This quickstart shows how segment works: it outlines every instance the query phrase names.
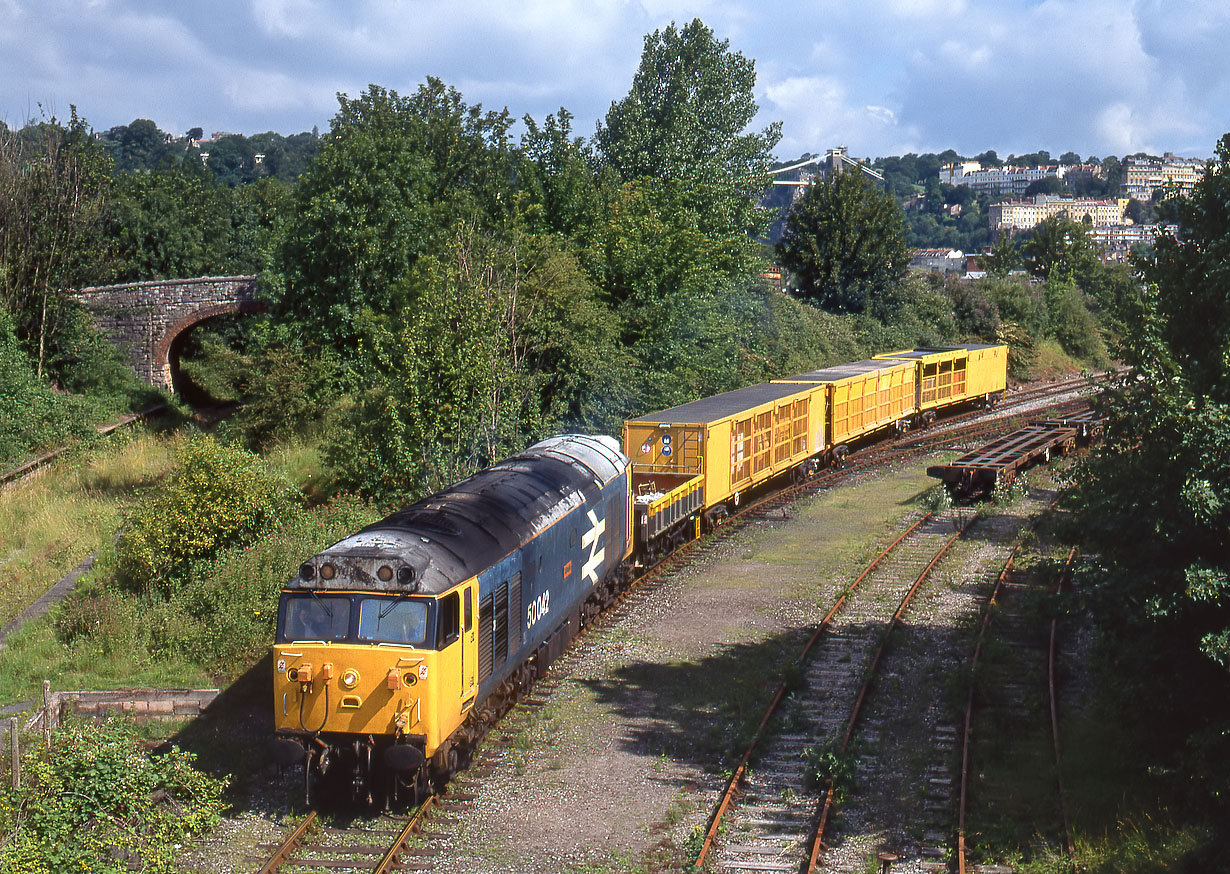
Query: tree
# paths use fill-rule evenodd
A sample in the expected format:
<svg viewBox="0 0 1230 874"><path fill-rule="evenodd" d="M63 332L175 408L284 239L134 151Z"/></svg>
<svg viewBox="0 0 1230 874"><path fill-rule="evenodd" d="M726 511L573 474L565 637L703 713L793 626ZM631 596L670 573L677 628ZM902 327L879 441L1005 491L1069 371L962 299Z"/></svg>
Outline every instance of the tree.
<svg viewBox="0 0 1230 874"><path fill-rule="evenodd" d="M177 277L239 273L259 266L254 252L248 257L235 257L232 233L232 192L198 163L168 165L152 170L138 170L116 178L114 197L107 211L107 226L117 258L119 278L128 281L141 281Z"/></svg>
<svg viewBox="0 0 1230 874"><path fill-rule="evenodd" d="M1064 215L1055 215L1047 218L1037 224L1030 233L1022 248L1027 267L1033 275L1045 279L1054 276L1058 278L1074 278L1079 282L1099 266L1097 254L1089 238L1087 226Z"/></svg>
<svg viewBox="0 0 1230 874"><path fill-rule="evenodd" d="M74 323L75 306L67 290L108 278L107 260L100 233L110 167L106 156L93 140L84 121L77 116L74 107L68 126L61 126L54 118L18 131L0 131L0 304L14 317L18 336L36 361L36 372L41 378L64 330Z"/></svg>
<svg viewBox="0 0 1230 874"><path fill-rule="evenodd" d="M999 235L986 258L988 272L995 276L1003 277L1023 265L1023 258L1019 248L1011 235L1005 232Z"/></svg>
<svg viewBox="0 0 1230 874"><path fill-rule="evenodd" d="M613 104L593 137L597 152L624 180L651 179L670 184L702 218L702 231L713 236L731 238L762 234L771 218L755 204L767 184L772 150L780 138L780 123L774 123L758 134L745 132L756 114L754 62L729 48L728 41L720 40L697 18L680 30L673 24L646 37L641 60L628 96Z"/></svg>
<svg viewBox="0 0 1230 874"><path fill-rule="evenodd" d="M392 318L369 313L363 316L363 337L374 363L365 387L326 452L342 483L365 493L403 500L449 484L540 437L567 426L601 430L613 426L611 412L625 407L618 388L625 380L621 368L626 356L616 347L617 323L574 260L553 241L526 237L500 242L469 223L459 222L440 249L422 257L406 281L416 286L406 297L418 302Z"/></svg>
<svg viewBox="0 0 1230 874"><path fill-rule="evenodd" d="M357 338L359 318L366 308L378 313L390 313L406 302L398 296L413 289L405 281L418 258L437 247L458 217L482 216L498 226L514 208L514 164L507 137L512 122L507 113L483 112L480 106L467 106L458 92L431 78L409 98L374 85L357 98L339 97L340 109L315 159L299 180L280 258L284 281L279 303L281 314L295 319L322 341L343 349Z"/></svg>
<svg viewBox="0 0 1230 874"><path fill-rule="evenodd" d="M1227 134L1216 147L1216 157L1190 197L1175 205L1180 234L1158 238L1153 259L1136 264L1146 285L1118 301L1125 338L1115 352L1129 368L1104 395L1100 405L1106 415L1106 437L1080 473L1079 521L1102 568L1094 590L1103 626L1115 633L1126 660L1147 659L1149 672L1165 682L1136 697L1170 733L1179 727L1178 743L1155 745L1178 752L1194 750L1200 761L1187 763L1187 776L1224 800L1229 714L1225 705L1230 685L1230 401L1230 274L1230 138Z"/></svg>
<svg viewBox="0 0 1230 874"><path fill-rule="evenodd" d="M1026 188L1024 194L1025 197L1032 197L1038 194L1056 195L1061 194L1070 194L1068 187L1063 180L1054 176L1048 176L1031 182Z"/></svg>
<svg viewBox="0 0 1230 874"><path fill-rule="evenodd" d="M172 154L171 148L168 144L168 135L159 129L153 121L146 119L136 119L124 128L118 140L119 152L116 158L117 169L124 171L155 168L163 164Z"/></svg>
<svg viewBox="0 0 1230 874"><path fill-rule="evenodd" d="M785 231L777 250L783 264L795 278L801 295L828 311L861 313L874 298L902 277L911 255L905 241L905 230L901 212L894 201L856 171L835 174L810 186L788 216Z"/></svg>

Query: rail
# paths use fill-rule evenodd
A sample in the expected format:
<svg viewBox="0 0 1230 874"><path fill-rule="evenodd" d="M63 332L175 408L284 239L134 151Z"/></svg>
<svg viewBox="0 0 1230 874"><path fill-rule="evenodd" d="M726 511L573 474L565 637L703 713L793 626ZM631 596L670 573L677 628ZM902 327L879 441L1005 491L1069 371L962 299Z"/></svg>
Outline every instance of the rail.
<svg viewBox="0 0 1230 874"><path fill-rule="evenodd" d="M840 749L841 754L846 753L855 730L862 706L874 681L876 668L888 647L890 637L921 585L930 575L935 566L951 547L969 528L977 517L970 516L960 530L952 535L926 565L900 603L891 620L872 660L847 723ZM835 783L831 779L827 783L819 820L814 834L805 874L814 874L825 846L824 842L825 830L835 802Z"/></svg>

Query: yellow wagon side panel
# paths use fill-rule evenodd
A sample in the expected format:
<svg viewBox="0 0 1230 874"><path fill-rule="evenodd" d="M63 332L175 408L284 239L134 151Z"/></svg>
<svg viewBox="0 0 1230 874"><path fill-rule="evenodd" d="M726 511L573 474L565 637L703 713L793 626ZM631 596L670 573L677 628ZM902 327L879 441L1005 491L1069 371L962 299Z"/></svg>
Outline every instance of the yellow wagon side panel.
<svg viewBox="0 0 1230 874"><path fill-rule="evenodd" d="M967 393L971 398L1005 391L1008 350L1006 346L997 345L970 352L967 374Z"/></svg>
<svg viewBox="0 0 1230 874"><path fill-rule="evenodd" d="M828 428L823 448L847 442L894 423L910 414L914 404L914 377L915 365L911 362L868 360L819 370L776 381L785 384L811 384L824 391L827 405Z"/></svg>
<svg viewBox="0 0 1230 874"><path fill-rule="evenodd" d="M1007 346L970 344L898 351L875 356L881 360L907 360L915 363L917 370L917 403L920 411L934 409L1003 390L1006 380L1006 366Z"/></svg>
<svg viewBox="0 0 1230 874"><path fill-rule="evenodd" d="M624 423L624 450L632 458L634 481L672 474L671 489L685 484L686 476L704 475L704 508L725 502L733 496L783 472L823 449L824 439L822 426L825 409L824 394L811 384L788 385L763 383L653 413ZM662 443L664 434L671 435L671 453L664 453ZM685 445L682 435L695 432L698 437Z"/></svg>

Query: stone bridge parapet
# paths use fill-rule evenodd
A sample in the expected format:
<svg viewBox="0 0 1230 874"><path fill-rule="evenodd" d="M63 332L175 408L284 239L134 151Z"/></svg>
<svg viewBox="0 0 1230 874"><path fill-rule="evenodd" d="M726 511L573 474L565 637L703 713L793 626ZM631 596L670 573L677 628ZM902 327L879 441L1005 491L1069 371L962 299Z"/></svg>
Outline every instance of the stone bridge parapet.
<svg viewBox="0 0 1230 874"><path fill-rule="evenodd" d="M128 351L133 368L141 379L156 387L174 391L171 362L172 344L180 335L200 323L223 314L265 311L266 305L257 299L256 276L229 276L165 280L86 288L71 292L91 314L97 326L115 342Z"/></svg>

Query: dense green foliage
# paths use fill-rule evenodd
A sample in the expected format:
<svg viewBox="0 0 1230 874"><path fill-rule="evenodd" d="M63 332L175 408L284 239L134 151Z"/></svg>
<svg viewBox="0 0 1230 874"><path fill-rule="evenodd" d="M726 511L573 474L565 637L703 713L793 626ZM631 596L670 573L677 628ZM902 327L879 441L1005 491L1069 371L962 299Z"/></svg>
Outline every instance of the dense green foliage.
<svg viewBox="0 0 1230 874"><path fill-rule="evenodd" d="M1124 339L1115 350L1129 368L1101 400L1107 416L1106 439L1081 472L1080 508L1083 531L1100 558L1096 596L1101 617L1122 648L1142 717L1176 740L1165 763L1191 782L1186 788L1223 801L1227 779L1230 671L1230 465L1230 361L1226 354L1230 335L1230 139L1218 144L1217 159L1191 198L1173 205L1182 230L1178 237L1159 240L1154 258L1139 265L1148 286L1116 302Z"/></svg>
<svg viewBox="0 0 1230 874"><path fill-rule="evenodd" d="M218 821L225 782L198 771L191 755L174 748L154 756L144 751L130 724L90 720L58 729L53 749L45 750L41 744L28 744L22 756L22 788L13 790L7 783L0 789L0 831L9 837L0 848L0 867L9 874L60 874L69 870L113 874L132 871L173 873L183 841L212 827Z"/></svg>
<svg viewBox="0 0 1230 874"><path fill-rule="evenodd" d="M287 484L263 469L259 458L241 448L219 443L209 436L186 441L177 455L178 466L163 489L144 504L129 518L117 543L120 574L138 590L146 592L155 590L170 593L191 569L192 563L216 556L224 546L250 543L283 513L292 500Z"/></svg>
<svg viewBox="0 0 1230 874"><path fill-rule="evenodd" d="M122 406L108 396L92 397L55 391L47 381L36 377L33 364L17 338L16 330L6 312L0 308L0 412L0 466L11 467L38 450L55 448L67 438L88 439L96 435L93 424L119 412ZM100 354L99 358L108 365L115 366L115 359ZM102 378L108 373L105 366L93 371ZM100 353L111 351L101 347Z"/></svg>
<svg viewBox="0 0 1230 874"><path fill-rule="evenodd" d="M789 214L777 252L784 267L790 271L802 295L828 311L861 313L902 278L911 254L905 243L905 230L898 205L859 172L836 173L810 186Z"/></svg>
<svg viewBox="0 0 1230 874"><path fill-rule="evenodd" d="M759 133L745 132L756 114L754 62L730 50L728 41L716 41L712 30L697 19L678 30L674 24L648 35L629 95L614 103L593 138L599 155L624 180L654 180L672 186L671 199L696 216L701 234L746 250L746 236L763 233L769 215L756 207L756 200L768 182L767 170L773 148L780 138L780 122Z"/></svg>

